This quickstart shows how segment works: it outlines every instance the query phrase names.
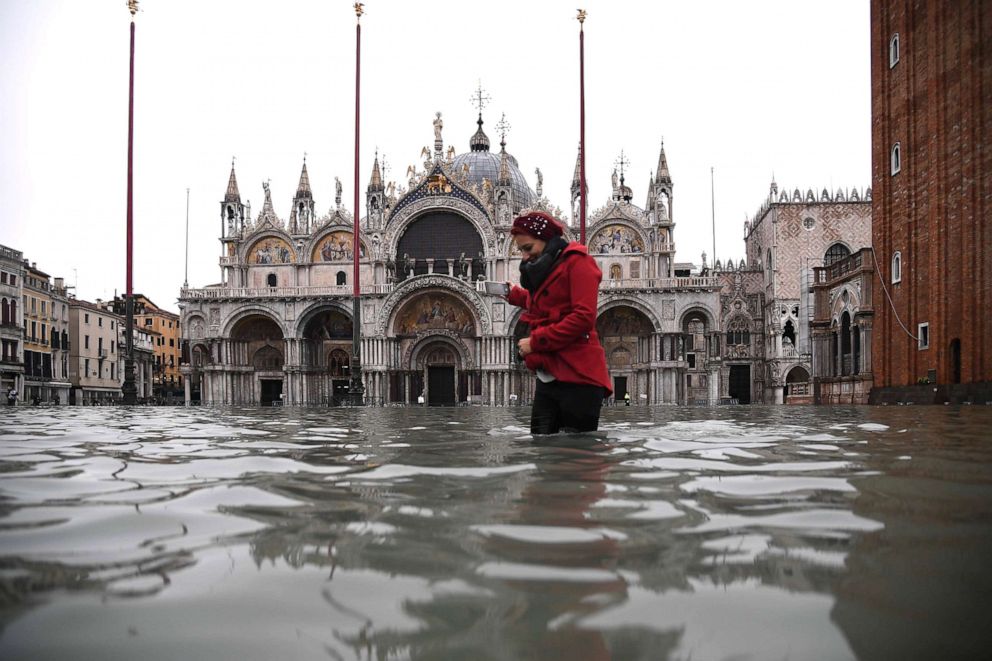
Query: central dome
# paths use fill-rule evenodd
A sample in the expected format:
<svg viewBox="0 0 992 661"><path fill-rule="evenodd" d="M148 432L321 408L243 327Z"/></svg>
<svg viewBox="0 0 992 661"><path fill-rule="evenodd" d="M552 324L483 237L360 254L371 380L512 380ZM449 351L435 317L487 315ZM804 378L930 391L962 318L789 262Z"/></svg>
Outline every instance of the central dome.
<svg viewBox="0 0 992 661"><path fill-rule="evenodd" d="M470 141L471 152L457 155L454 159L452 168L454 173L461 174L464 165L468 165L467 181L470 185L474 183L482 188L484 179L488 179L494 187L499 177L501 154L489 152L489 140L482 129L482 119L478 120L479 128ZM536 195L530 188L519 166L516 158L507 152L508 169L513 193L513 211L518 214L522 209L531 207L536 199Z"/></svg>

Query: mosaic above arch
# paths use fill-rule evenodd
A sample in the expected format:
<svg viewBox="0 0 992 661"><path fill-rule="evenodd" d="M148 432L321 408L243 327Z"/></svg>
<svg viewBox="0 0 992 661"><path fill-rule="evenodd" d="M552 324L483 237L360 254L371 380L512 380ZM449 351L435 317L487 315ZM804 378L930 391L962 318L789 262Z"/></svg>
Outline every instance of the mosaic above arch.
<svg viewBox="0 0 992 661"><path fill-rule="evenodd" d="M654 330L651 320L641 311L629 306L620 305L611 308L600 314L596 324L598 333L601 338L616 336L650 336Z"/></svg>
<svg viewBox="0 0 992 661"><path fill-rule="evenodd" d="M436 330L445 330L461 336L474 336L476 328L475 319L466 304L454 295L443 292L429 292L417 296L406 303L396 317L393 330L397 336L410 336L427 331Z"/></svg>
<svg viewBox="0 0 992 661"><path fill-rule="evenodd" d="M248 264L282 264L295 262L295 255L291 246L285 240L275 237L268 237L260 240L253 244L248 253Z"/></svg>
<svg viewBox="0 0 992 661"><path fill-rule="evenodd" d="M595 255L614 254L631 254L644 252L644 243L639 234L627 226L618 224L613 224L599 229L589 242L590 253Z"/></svg>
<svg viewBox="0 0 992 661"><path fill-rule="evenodd" d="M352 261L354 256L353 247L353 233L346 231L334 231L320 239L315 246L312 252L311 258L314 263L321 262L333 262ZM364 242L359 241L360 259L367 258L367 249Z"/></svg>

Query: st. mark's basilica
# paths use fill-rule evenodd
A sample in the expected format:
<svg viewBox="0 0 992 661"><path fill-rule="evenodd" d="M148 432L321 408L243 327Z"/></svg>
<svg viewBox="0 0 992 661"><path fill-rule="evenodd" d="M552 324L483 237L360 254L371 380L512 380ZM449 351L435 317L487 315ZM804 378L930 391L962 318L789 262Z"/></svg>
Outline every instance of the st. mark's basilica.
<svg viewBox="0 0 992 661"><path fill-rule="evenodd" d="M746 260L698 266L676 262L674 187L663 144L642 207L635 204L631 188L614 173L611 199L587 219L587 243L602 271L597 330L604 345L617 401L629 394L635 404L706 404L808 401L813 365L808 323L812 316L798 272L849 255L870 242L870 192L778 193L775 182L759 214L745 224ZM543 209L561 218L566 215L545 197L540 172L532 189L502 139L498 152L492 148L481 117L464 154L444 145L440 113L434 121L434 150L424 150L423 169L409 168L405 187L385 182L376 156L365 196L365 215L360 220L361 362L366 404L501 405L529 402L534 378L516 357L516 340L528 332L518 309L478 286L481 281L517 281L520 260L508 233L514 217L525 209ZM278 216L266 183L263 207L254 219L242 200L233 164L221 208L224 252L219 284L182 290L180 300L187 400L207 404L335 405L347 399L353 335L353 215L342 203L340 181L332 209L318 215L305 160L287 221ZM790 237L820 257L805 265L789 247ZM571 218L577 218L580 188L578 156L571 191ZM576 239L576 221L566 231ZM835 362L850 367L850 355Z"/></svg>

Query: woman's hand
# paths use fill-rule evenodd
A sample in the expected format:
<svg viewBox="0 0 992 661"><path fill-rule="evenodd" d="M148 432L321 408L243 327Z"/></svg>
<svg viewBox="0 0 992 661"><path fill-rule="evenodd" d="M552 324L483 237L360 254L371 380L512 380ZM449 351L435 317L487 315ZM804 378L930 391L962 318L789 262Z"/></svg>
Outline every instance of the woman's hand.
<svg viewBox="0 0 992 661"><path fill-rule="evenodd" d="M530 337L519 339L518 344L518 350L521 357L525 357L531 353L532 353Z"/></svg>

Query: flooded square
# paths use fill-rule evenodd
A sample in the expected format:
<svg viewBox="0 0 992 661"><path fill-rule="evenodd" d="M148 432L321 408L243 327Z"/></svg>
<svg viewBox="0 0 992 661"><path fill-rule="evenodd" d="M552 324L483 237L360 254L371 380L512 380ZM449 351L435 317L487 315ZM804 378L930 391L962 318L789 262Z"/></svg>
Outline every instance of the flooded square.
<svg viewBox="0 0 992 661"><path fill-rule="evenodd" d="M992 592L992 481L991 408L623 407L605 409L599 434L531 438L528 407L332 409L82 408L4 410L0 419L0 655L5 659L71 658L76 659L725 659L974 658L986 652L992 627L986 599Z"/></svg>

